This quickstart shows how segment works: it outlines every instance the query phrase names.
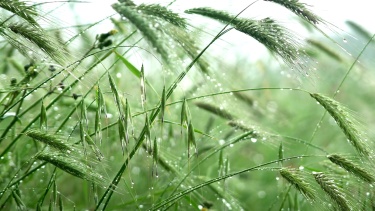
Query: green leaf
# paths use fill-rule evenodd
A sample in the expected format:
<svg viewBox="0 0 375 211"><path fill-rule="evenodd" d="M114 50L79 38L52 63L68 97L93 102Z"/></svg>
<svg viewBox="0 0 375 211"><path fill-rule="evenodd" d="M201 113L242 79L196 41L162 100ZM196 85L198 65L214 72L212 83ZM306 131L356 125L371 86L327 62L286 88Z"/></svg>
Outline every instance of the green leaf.
<svg viewBox="0 0 375 211"><path fill-rule="evenodd" d="M43 125L44 125L47 130L47 118L46 109L43 102L42 103L40 113L40 129L42 129Z"/></svg>
<svg viewBox="0 0 375 211"><path fill-rule="evenodd" d="M116 55L123 63L129 70L134 75L138 78L142 77L141 76L141 71L140 71L125 58L120 54L116 51L113 52L116 54Z"/></svg>

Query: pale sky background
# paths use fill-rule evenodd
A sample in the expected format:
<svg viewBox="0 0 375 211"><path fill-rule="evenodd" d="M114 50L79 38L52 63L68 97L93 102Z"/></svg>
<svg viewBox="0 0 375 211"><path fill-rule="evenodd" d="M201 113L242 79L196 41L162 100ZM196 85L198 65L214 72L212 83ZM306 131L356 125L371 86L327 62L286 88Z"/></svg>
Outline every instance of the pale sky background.
<svg viewBox="0 0 375 211"><path fill-rule="evenodd" d="M340 27L344 27L344 21L349 19L359 23L373 33L375 32L375 26L374 22L375 18L375 0L304 0L300 1L312 6L311 9L326 20ZM219 9L228 9L237 12L252 1L224 0L220 1L216 0L191 0L187 1L183 0L177 0L171 8L175 11L178 10L182 13L184 9L202 6L208 6ZM97 20L109 14L114 13L110 5L116 2L116 0L89 0L90 3L75 3L76 11L80 11L79 16L87 20ZM281 13L278 7L271 6L272 4L260 1L248 9L247 14L251 14L251 16L256 17L265 13L268 15L274 16ZM135 3L160 3L170 2L165 0L134 0ZM72 19L72 17L63 16L61 9L59 12L65 20ZM49 4L50 8L62 3L57 3ZM31 2L45 2L45 0L34 0ZM267 4L267 8L263 7Z"/></svg>
<svg viewBox="0 0 375 211"><path fill-rule="evenodd" d="M362 42L357 42L350 37L350 30L344 22L348 20L352 20L362 26L371 33L375 33L375 0L354 0L350 1L340 0L299 0L311 6L310 9L325 20L332 24L327 27L319 25L327 34L337 39L340 44L348 46L343 48L354 49L353 55L357 55L365 44ZM111 8L111 4L116 3L117 0L89 0L86 2L74 3L75 14L69 9L73 8L66 3L58 2L44 5L45 11L53 10L52 17L57 17L57 27L75 25L77 19L74 15L80 18L81 23L93 23L115 13L115 11ZM225 10L236 14L253 1L217 0L178 0L169 8L189 19L189 23L191 23L198 27L204 26L204 31L214 36L220 29L220 25L213 21L205 23L201 20L209 20L197 15L190 15L184 14L184 10L196 7L210 7L221 10ZM241 16L258 19L269 17L273 18L277 20L288 28L300 34L302 38L314 36L302 28L295 15L286 9L280 6L269 2L259 1L245 11ZM225 59L234 60L238 57L238 52L245 52L249 59L256 60L268 51L256 41L237 33L231 32L222 37L222 42L217 42L210 50L215 53L219 50L223 51L227 54ZM113 24L108 20L101 25L96 34L112 30ZM160 3L164 5L168 4L171 0L133 0L136 4L145 3ZM44 2L47 0L35 0L32 2ZM353 40L353 42L343 43L347 40ZM91 36L95 37L95 33ZM233 46L237 46L234 50Z"/></svg>

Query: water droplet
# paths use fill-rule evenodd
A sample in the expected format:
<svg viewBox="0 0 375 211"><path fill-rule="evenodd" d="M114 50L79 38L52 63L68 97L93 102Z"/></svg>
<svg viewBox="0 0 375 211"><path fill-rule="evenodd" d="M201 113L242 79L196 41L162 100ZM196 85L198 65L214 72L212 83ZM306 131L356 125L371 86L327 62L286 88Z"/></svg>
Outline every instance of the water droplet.
<svg viewBox="0 0 375 211"><path fill-rule="evenodd" d="M259 198L264 198L266 196L266 192L264 191L259 191L257 194Z"/></svg>

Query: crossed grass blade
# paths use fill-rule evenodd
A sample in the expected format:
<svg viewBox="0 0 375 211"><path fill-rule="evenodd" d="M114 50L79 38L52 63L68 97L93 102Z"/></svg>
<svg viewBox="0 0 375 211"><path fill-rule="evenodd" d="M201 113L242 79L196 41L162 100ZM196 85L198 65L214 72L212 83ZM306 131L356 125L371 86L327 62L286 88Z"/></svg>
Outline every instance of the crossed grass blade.
<svg viewBox="0 0 375 211"><path fill-rule="evenodd" d="M16 207L17 205L18 210L27 210L26 207L26 206L21 197L19 194L19 191L13 190L12 192L12 196L15 202L16 202Z"/></svg>
<svg viewBox="0 0 375 211"><path fill-rule="evenodd" d="M50 178L46 188L44 192L41 196L38 201L38 205L41 206L42 206L47 195L49 191L55 183L56 176L56 172L57 168L54 168L53 172Z"/></svg>

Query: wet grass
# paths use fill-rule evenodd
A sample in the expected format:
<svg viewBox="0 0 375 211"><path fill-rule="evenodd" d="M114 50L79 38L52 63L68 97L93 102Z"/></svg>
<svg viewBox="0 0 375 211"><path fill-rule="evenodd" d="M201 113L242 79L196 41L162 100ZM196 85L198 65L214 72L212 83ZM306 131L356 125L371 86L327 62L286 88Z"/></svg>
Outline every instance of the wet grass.
<svg viewBox="0 0 375 211"><path fill-rule="evenodd" d="M61 26L61 34L70 33L70 38L57 36L37 21L42 11L38 7L18 1L0 3L2 19L0 34L4 40L1 45L0 122L0 209L72 210L76 209L105 210L286 210L370 210L374 202L373 134L367 132L373 123L371 103L368 99L373 88L371 83L359 83L360 79L367 82L374 78L366 64L357 65L365 51L373 50L369 36L357 55L351 56L334 49L337 43L325 44L317 38L304 39L272 18L256 19L241 17L244 11L261 2L255 1L237 13L207 7L190 9L181 14L159 4L141 4L127 0L111 5L117 14L111 17L113 30L95 31L101 21L67 30ZM243 62L239 60L233 66L224 53L221 58L212 57L210 50L235 31L260 43L272 54L271 61ZM326 21L310 11L308 5L295 1L268 1L293 12L319 32ZM188 17L200 15L222 24L210 37L201 33L195 34L196 26ZM354 24L355 28L364 34L363 29ZM237 52L240 58L245 52ZM333 63L338 69L332 70Z"/></svg>

